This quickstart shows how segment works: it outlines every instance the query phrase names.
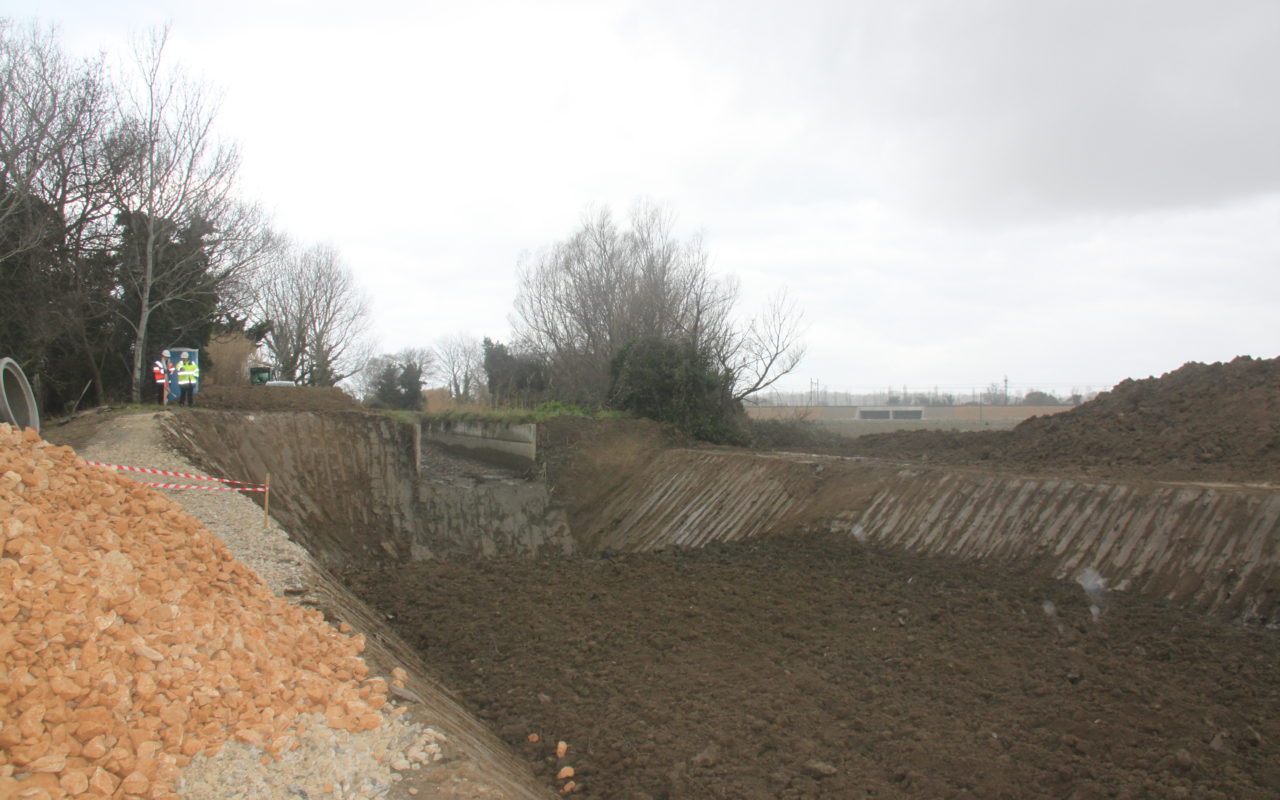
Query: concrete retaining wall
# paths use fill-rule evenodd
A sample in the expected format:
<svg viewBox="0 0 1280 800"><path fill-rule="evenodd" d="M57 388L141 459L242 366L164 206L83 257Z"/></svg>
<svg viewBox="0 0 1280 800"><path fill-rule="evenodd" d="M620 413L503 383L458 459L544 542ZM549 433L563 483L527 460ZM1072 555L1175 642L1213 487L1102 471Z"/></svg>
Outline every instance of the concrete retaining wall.
<svg viewBox="0 0 1280 800"><path fill-rule="evenodd" d="M499 477L480 479L436 479L424 472L417 484L415 503L418 525L414 530L401 532L400 541L407 543L409 557L416 559L428 558L441 553L464 553L482 556L502 554L571 554L578 551L564 509L554 502L544 481Z"/></svg>
<svg viewBox="0 0 1280 800"><path fill-rule="evenodd" d="M532 467L536 463L537 449L537 424L511 424L491 422L449 422L431 421L423 426L422 433L424 439L441 445L470 457L507 467L519 469Z"/></svg>

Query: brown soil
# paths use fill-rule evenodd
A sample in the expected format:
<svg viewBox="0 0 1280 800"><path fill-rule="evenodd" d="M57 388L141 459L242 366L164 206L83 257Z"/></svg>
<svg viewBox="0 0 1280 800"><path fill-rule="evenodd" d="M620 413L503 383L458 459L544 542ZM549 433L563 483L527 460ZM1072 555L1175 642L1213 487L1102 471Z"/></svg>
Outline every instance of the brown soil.
<svg viewBox="0 0 1280 800"><path fill-rule="evenodd" d="M1112 593L1096 623L1080 585L1024 577L1011 571L887 553L839 537L769 537L699 550L587 560L424 562L345 575L360 595L384 613L504 739L530 759L554 788L562 766L573 766L575 787L582 796L628 800L700 798L1271 798L1280 795L1280 644L1273 632L1227 627L1160 605ZM569 743L564 759L553 752L559 740Z"/></svg>
<svg viewBox="0 0 1280 800"><path fill-rule="evenodd" d="M43 420L41 434L42 438L51 444L68 447L78 451L87 447L104 427L109 426L117 413L131 413L103 406L78 413L74 415L55 420L51 419Z"/></svg>
<svg viewBox="0 0 1280 800"><path fill-rule="evenodd" d="M223 410L262 411L352 411L360 408L353 398L335 387L282 387L205 385L195 396L195 407ZM132 412L137 409L103 406L60 418L49 418L42 421L42 435L50 442L79 449L91 441L102 427L110 424L115 414ZM151 409L181 413L185 410L182 406L171 405L164 409L154 404Z"/></svg>
<svg viewBox="0 0 1280 800"><path fill-rule="evenodd" d="M1122 478L1136 477L1243 482L1280 482L1280 360L1242 357L1227 363L1190 363L1158 378L1127 380L1083 406L1056 415L1030 418L1011 431L967 433L940 431L918 431L869 435L827 449L844 454L948 464L973 464L1024 471L1069 470Z"/></svg>
<svg viewBox="0 0 1280 800"><path fill-rule="evenodd" d="M1233 627L1116 592L1103 599L1096 622L1081 586L1031 577L1015 565L974 565L885 552L843 537L785 535L697 550L599 559L439 561L352 572L344 576L502 737L535 764L550 787L613 800L721 798L1271 798L1280 796L1280 642L1274 631ZM1158 379L1125 382L1086 406L1000 434L916 433L866 437L840 446L843 453L1034 472L1066 471L1121 478L1280 481L1280 360L1238 359L1228 364L1191 364ZM610 464L642 458L646 448L668 446L660 429L648 429L629 451L609 447L623 422L547 427L560 449L547 450L548 476L592 483L604 493L625 475ZM584 467L574 452L588 447L602 456Z"/></svg>
<svg viewBox="0 0 1280 800"><path fill-rule="evenodd" d="M348 411L358 408L355 400L337 387L280 386L223 386L211 385L202 387L195 399L195 406L223 410L270 411Z"/></svg>

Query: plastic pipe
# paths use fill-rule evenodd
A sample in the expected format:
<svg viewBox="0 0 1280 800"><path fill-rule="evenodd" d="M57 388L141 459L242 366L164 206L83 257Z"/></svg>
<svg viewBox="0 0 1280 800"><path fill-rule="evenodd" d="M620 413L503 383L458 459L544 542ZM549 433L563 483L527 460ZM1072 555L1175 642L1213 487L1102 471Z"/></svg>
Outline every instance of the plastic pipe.
<svg viewBox="0 0 1280 800"><path fill-rule="evenodd" d="M17 363L12 358L2 358L0 362L0 422L6 422L21 428L32 428L38 432L40 428L39 410L33 393L25 375Z"/></svg>

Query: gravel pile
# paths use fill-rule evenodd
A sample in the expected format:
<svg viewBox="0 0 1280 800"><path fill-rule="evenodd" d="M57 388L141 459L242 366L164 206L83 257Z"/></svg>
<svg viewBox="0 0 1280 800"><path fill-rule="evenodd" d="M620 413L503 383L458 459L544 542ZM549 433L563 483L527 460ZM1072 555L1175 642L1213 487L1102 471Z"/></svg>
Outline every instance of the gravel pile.
<svg viewBox="0 0 1280 800"><path fill-rule="evenodd" d="M0 595L7 599L0 607L0 797L248 798L375 797L385 793L401 771L439 760L442 736L404 720L387 695L406 676L397 669L389 680L371 675L362 658L363 637L333 629L316 610L298 608L272 593L304 586L304 563L280 531L261 531L262 511L234 492L203 492L224 536L240 539L234 551L165 495L83 462L70 448L49 446L34 433L0 425ZM169 453L161 463L152 420L141 416L136 443L138 465L189 472L192 468ZM228 517L244 515L257 525L232 524ZM270 589L255 570L271 575ZM120 462L129 449L112 449Z"/></svg>

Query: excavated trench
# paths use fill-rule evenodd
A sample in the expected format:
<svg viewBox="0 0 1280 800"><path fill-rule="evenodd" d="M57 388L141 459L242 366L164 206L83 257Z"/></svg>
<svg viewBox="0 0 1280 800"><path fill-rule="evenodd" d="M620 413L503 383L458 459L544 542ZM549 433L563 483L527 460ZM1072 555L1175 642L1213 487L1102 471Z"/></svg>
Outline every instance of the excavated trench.
<svg viewBox="0 0 1280 800"><path fill-rule="evenodd" d="M171 432L206 463L224 473L273 480L272 512L327 566L372 565L450 555L588 555L643 552L735 541L773 532L827 530L911 552L996 564L1016 564L1059 579L1074 579L1086 568L1097 570L1112 588L1240 621L1268 624L1280 623L1280 490L1244 485L1138 482L1126 484L1011 476L977 470L910 467L866 460L805 455L669 448L643 428L613 427L560 452L555 441L541 443L553 452L538 462L530 425L460 436L360 413L207 412L174 417Z"/></svg>
<svg viewBox="0 0 1280 800"><path fill-rule="evenodd" d="M1280 790L1280 682L1274 626L1280 618L1280 491L1264 487L1153 482L1106 483L955 468L921 468L855 459L671 447L643 424L593 423L568 435L563 428L432 430L362 413L204 412L173 415L169 433L208 468L256 482L271 475L271 513L385 619L500 737L557 789L567 785L548 742L570 741L578 793L599 797L1033 797L1174 796L1271 797Z"/></svg>

